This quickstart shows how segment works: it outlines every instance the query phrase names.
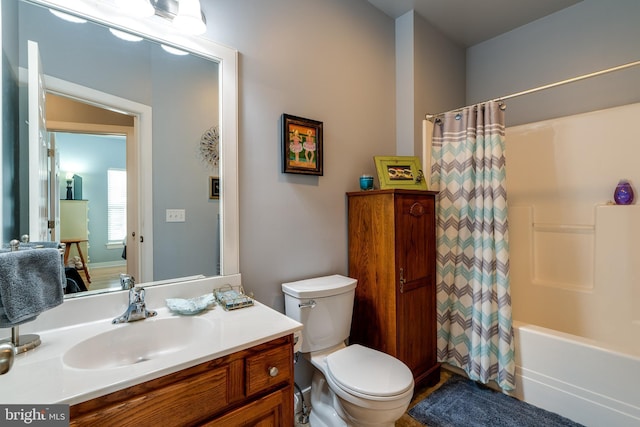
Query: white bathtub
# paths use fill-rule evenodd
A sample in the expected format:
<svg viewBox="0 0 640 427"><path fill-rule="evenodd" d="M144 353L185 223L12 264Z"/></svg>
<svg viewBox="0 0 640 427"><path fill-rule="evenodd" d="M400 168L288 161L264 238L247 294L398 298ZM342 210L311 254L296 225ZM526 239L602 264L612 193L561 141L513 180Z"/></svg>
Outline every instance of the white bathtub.
<svg viewBox="0 0 640 427"><path fill-rule="evenodd" d="M594 341L536 326L515 321L514 328L516 347L516 379L517 387L514 396L531 404L557 413L587 426L597 426L620 427L640 425L640 357L625 353L621 350L600 346Z"/></svg>

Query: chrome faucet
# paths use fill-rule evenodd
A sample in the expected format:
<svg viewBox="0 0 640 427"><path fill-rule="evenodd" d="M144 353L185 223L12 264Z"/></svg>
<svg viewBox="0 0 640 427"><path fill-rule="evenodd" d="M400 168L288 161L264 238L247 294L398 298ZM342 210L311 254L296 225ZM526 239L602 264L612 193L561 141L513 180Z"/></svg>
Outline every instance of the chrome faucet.
<svg viewBox="0 0 640 427"><path fill-rule="evenodd" d="M127 274L121 273L120 276L120 281L121 287L123 290L127 290L133 288L135 285L135 280L133 276Z"/></svg>
<svg viewBox="0 0 640 427"><path fill-rule="evenodd" d="M120 316L112 320L113 325L114 324L143 320L147 318L157 315L156 311L146 309L146 304L144 299L145 295L145 290L141 287L133 287L129 289L129 305L125 312Z"/></svg>

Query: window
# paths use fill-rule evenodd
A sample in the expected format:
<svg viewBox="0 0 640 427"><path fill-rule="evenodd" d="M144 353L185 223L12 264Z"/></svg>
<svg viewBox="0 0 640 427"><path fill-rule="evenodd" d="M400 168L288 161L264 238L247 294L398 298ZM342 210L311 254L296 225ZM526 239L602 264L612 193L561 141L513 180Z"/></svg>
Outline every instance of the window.
<svg viewBox="0 0 640 427"><path fill-rule="evenodd" d="M108 178L107 223L108 243L122 243L127 233L126 227L127 221L127 185L126 170L108 169Z"/></svg>

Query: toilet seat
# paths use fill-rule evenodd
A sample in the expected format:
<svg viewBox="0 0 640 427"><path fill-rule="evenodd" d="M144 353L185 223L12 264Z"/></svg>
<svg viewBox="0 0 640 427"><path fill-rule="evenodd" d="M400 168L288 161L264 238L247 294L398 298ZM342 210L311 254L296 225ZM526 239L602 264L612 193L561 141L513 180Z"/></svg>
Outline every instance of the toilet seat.
<svg viewBox="0 0 640 427"><path fill-rule="evenodd" d="M385 353L356 344L353 344L328 355L326 359L326 374L330 376L334 383L348 393L365 399L382 400L395 399L399 396L412 390L414 385L413 376L409 368L399 360Z"/></svg>

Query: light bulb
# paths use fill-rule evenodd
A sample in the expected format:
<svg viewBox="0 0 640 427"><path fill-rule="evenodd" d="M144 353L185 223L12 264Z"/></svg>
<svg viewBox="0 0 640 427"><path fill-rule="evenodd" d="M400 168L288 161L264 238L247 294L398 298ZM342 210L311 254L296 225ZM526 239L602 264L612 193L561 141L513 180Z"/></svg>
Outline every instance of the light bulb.
<svg viewBox="0 0 640 427"><path fill-rule="evenodd" d="M194 35L203 34L206 30L206 25L203 20L199 0L180 0L178 6L178 12L173 21L173 25L177 28L186 33Z"/></svg>
<svg viewBox="0 0 640 427"><path fill-rule="evenodd" d="M153 16L155 13L155 9L148 0L115 0L115 5L119 8L125 13L131 16L141 18Z"/></svg>

